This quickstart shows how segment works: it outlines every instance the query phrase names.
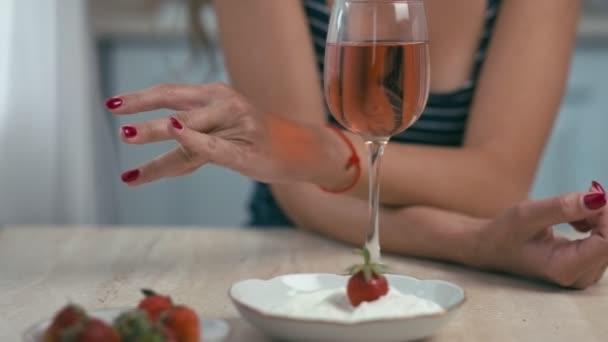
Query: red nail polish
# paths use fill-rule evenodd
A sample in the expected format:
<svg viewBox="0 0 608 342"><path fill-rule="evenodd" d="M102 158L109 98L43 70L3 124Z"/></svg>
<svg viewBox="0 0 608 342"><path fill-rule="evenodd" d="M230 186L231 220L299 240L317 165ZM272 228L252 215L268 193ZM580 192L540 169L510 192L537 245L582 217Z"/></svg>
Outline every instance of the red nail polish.
<svg viewBox="0 0 608 342"><path fill-rule="evenodd" d="M595 193L591 194L585 195L584 200L585 205L588 209L595 210L604 207L606 204L606 195L602 193Z"/></svg>
<svg viewBox="0 0 608 342"><path fill-rule="evenodd" d="M592 187L596 188L596 189L602 193L606 193L604 189L600 183L594 180L593 182L592 180Z"/></svg>
<svg viewBox="0 0 608 342"><path fill-rule="evenodd" d="M140 174L140 170L138 169L133 169L135 170L131 170L124 172L121 176L122 181L126 183L129 183L134 181L138 178Z"/></svg>
<svg viewBox="0 0 608 342"><path fill-rule="evenodd" d="M123 100L121 98L113 97L114 98L109 98L105 103L106 107L110 109L115 109L119 107L123 104Z"/></svg>
<svg viewBox="0 0 608 342"><path fill-rule="evenodd" d="M182 125L176 118L172 117L171 116L170 120L173 127L179 130L183 129L183 127Z"/></svg>
<svg viewBox="0 0 608 342"><path fill-rule="evenodd" d="M137 134L137 130L135 127L131 126L123 126L122 129L122 131L125 137L128 138L132 138L136 136Z"/></svg>

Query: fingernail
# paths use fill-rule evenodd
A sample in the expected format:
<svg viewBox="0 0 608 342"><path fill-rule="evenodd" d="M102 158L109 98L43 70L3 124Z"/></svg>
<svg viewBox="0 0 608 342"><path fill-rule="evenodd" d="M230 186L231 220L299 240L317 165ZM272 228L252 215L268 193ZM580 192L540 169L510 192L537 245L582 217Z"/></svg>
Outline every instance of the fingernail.
<svg viewBox="0 0 608 342"><path fill-rule="evenodd" d="M175 118L173 117L171 117L170 120L173 127L179 130L182 130L183 128L182 124Z"/></svg>
<svg viewBox="0 0 608 342"><path fill-rule="evenodd" d="M594 180L593 182L592 180L592 187L593 187L602 193L606 193L604 189L600 183Z"/></svg>
<svg viewBox="0 0 608 342"><path fill-rule="evenodd" d="M592 193L594 194L589 194L584 197L584 201L585 205L588 209L595 210L604 207L606 204L606 195L602 193Z"/></svg>
<svg viewBox="0 0 608 342"><path fill-rule="evenodd" d="M128 138L132 138L136 136L137 134L137 130L135 127L131 126L123 126L122 129L122 131L125 137Z"/></svg>
<svg viewBox="0 0 608 342"><path fill-rule="evenodd" d="M119 107L123 104L123 100L121 98L113 97L108 99L107 99L105 103L106 107L110 109L115 109Z"/></svg>
<svg viewBox="0 0 608 342"><path fill-rule="evenodd" d="M131 170L124 172L121 176L122 181L126 183L129 183L134 181L138 178L140 174L140 170L138 169L133 169L135 170Z"/></svg>

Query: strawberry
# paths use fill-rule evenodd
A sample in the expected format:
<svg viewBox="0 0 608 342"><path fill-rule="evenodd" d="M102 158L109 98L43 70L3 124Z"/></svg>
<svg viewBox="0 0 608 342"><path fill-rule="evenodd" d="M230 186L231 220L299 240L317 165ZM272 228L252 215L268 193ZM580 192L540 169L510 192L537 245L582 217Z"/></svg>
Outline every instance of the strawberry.
<svg viewBox="0 0 608 342"><path fill-rule="evenodd" d="M174 333L178 342L199 342L201 337L200 324L198 316L191 308L181 305L180 305L173 308L161 316L161 323Z"/></svg>
<svg viewBox="0 0 608 342"><path fill-rule="evenodd" d="M139 309L125 312L115 319L114 326L118 331L122 337L124 342L175 342L179 341L175 337L172 331L163 326L159 323L154 323L149 320L147 314L143 311Z"/></svg>
<svg viewBox="0 0 608 342"><path fill-rule="evenodd" d="M140 301L137 307L145 312L146 312L150 320L154 322L158 321L158 320L163 312L168 310L173 307L173 303L170 297L158 294L151 290L147 289L142 289L142 293L144 294L145 298Z"/></svg>
<svg viewBox="0 0 608 342"><path fill-rule="evenodd" d="M160 335L164 337L164 342L179 342L179 341L174 332L166 326L161 324L156 325L160 331Z"/></svg>
<svg viewBox="0 0 608 342"><path fill-rule="evenodd" d="M97 319L89 319L78 334L75 340L77 342L121 342L121 337L117 330L101 320Z"/></svg>
<svg viewBox="0 0 608 342"><path fill-rule="evenodd" d="M389 290L387 279L383 276L384 265L376 263L372 263L370 260L370 254L368 249L364 248L363 250L358 252L364 259L364 263L352 266L350 270L351 276L348 281L347 286L347 295L350 302L355 307L359 305L363 302L368 302L376 300L388 293L388 288Z"/></svg>
<svg viewBox="0 0 608 342"><path fill-rule="evenodd" d="M45 332L44 337L44 342L60 342L60 332L67 329L74 327L82 321L86 319L86 312L82 308L78 306L73 304L69 304L58 311L54 317L52 322Z"/></svg>

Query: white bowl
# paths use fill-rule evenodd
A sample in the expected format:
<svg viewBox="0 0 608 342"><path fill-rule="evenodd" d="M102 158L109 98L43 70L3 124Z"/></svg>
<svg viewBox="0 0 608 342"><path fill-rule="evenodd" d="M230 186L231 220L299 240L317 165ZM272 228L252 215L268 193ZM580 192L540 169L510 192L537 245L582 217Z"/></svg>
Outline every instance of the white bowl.
<svg viewBox="0 0 608 342"><path fill-rule="evenodd" d="M217 342L224 340L228 336L230 328L227 322L223 320L209 319L200 319L202 334L202 340L206 342L208 341ZM44 333L52 320L48 319L35 324L26 330L23 336L25 342L43 342L42 338ZM91 316L100 319L106 322L110 323L124 311L128 310L128 308L114 308L87 312Z"/></svg>
<svg viewBox="0 0 608 342"><path fill-rule="evenodd" d="M252 279L239 282L233 285L230 291L230 296L237 309L243 317L267 335L280 340L310 342L314 341L343 342L368 341L381 342L400 342L421 339L432 335L454 316L456 309L464 303L465 297L463 289L449 282L437 280L423 280L401 275L386 275L389 285L403 294L411 294L437 303L445 310L438 313L396 318L368 320L356 323L333 320L323 317L316 319L300 319L274 313L272 309L297 293L304 293L326 289L345 287L349 277L331 274L289 274L266 280Z"/></svg>

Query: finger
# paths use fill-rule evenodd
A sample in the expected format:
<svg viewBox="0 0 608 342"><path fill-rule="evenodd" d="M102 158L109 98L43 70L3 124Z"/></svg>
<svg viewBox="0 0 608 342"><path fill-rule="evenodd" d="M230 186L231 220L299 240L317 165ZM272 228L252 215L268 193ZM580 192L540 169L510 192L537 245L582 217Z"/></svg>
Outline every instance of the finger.
<svg viewBox="0 0 608 342"><path fill-rule="evenodd" d="M592 228L598 225L603 212L603 209L596 214L586 219L587 222ZM606 194L605 190L604 189L600 183L596 181L592 181L592 184L590 188L590 192L594 192L599 193Z"/></svg>
<svg viewBox="0 0 608 342"><path fill-rule="evenodd" d="M217 84L200 85L172 84L163 84L154 87L134 92L118 95L106 100L106 107L114 114L131 114L160 109L169 109L178 111L189 110L208 104L214 99L225 93L229 89L225 85Z"/></svg>
<svg viewBox="0 0 608 342"><path fill-rule="evenodd" d="M592 235L587 238L580 240L576 240L559 246L555 253L555 258L552 264L552 268L557 275L555 278L562 286L575 286L577 282L581 284L587 282L596 275L594 271L608 262L608 241L600 236L596 235Z"/></svg>
<svg viewBox="0 0 608 342"><path fill-rule="evenodd" d="M596 219L597 221L595 225L592 230L593 235L594 234L598 234L603 237L607 239L608 239L608 207L606 207L599 215Z"/></svg>
<svg viewBox="0 0 608 342"><path fill-rule="evenodd" d="M127 171L122 176L123 182L130 186L137 186L156 181L163 178L175 177L189 174L202 166L206 162L203 160L194 160L190 159L181 146L159 156L136 169Z"/></svg>
<svg viewBox="0 0 608 342"><path fill-rule="evenodd" d="M182 176L189 175L193 173L197 170L202 166L205 164L198 166L190 168L188 168L176 174L176 177Z"/></svg>
<svg viewBox="0 0 608 342"><path fill-rule="evenodd" d="M589 271L581 276L579 279L577 279L571 287L577 289L585 289L597 283L598 278L597 277L597 272L595 271Z"/></svg>
<svg viewBox="0 0 608 342"><path fill-rule="evenodd" d="M606 194L606 192L602 185L597 181L593 180L592 183L591 187L598 192L600 192Z"/></svg>
<svg viewBox="0 0 608 342"><path fill-rule="evenodd" d="M590 231L593 227L597 225L601 212L596 214L582 220L571 222L570 225L578 231L585 233ZM593 181L589 189L589 192L592 192L605 194L605 190L598 181Z"/></svg>
<svg viewBox="0 0 608 342"><path fill-rule="evenodd" d="M182 147L187 158L191 160L202 160L211 162L234 170L240 172L245 164L245 155L242 147L236 144L215 136L195 131L186 126L176 118L171 117L168 128L173 137Z"/></svg>
<svg viewBox="0 0 608 342"><path fill-rule="evenodd" d="M144 144L158 142L168 140L173 138L167 127L169 119L165 117L137 123L121 127L121 138L123 142L131 144ZM172 115L185 125L194 130L201 132L209 132L222 123L222 115L223 111L221 106L208 106L203 108L191 111L183 111Z"/></svg>
<svg viewBox="0 0 608 342"><path fill-rule="evenodd" d="M594 279L593 284L600 282L604 276L605 273L607 268L608 268L608 264L604 264L597 272Z"/></svg>
<svg viewBox="0 0 608 342"><path fill-rule="evenodd" d="M572 287L580 289L584 289L589 287L595 284L600 281L603 276L606 269L607 264L600 259L597 263L592 265L588 265L587 269L582 273L572 286Z"/></svg>
<svg viewBox="0 0 608 342"><path fill-rule="evenodd" d="M534 230L543 229L547 227L562 223L579 221L599 212L606 204L606 195L598 193L571 193L547 199L537 200L528 200L511 209L509 213L515 217L516 222L519 222L521 227Z"/></svg>

